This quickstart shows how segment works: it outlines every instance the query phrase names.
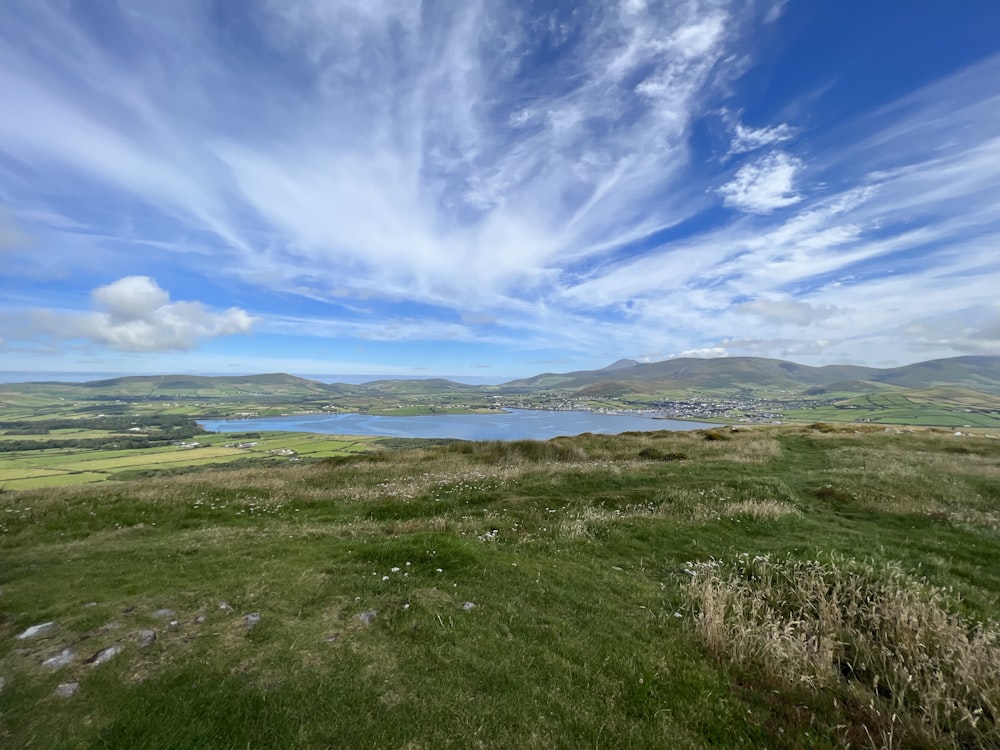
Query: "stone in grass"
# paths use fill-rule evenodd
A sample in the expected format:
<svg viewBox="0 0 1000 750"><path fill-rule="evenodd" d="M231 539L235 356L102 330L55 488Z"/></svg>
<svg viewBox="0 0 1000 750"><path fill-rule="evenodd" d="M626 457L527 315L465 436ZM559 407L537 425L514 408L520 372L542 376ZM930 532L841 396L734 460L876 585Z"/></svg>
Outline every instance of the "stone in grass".
<svg viewBox="0 0 1000 750"><path fill-rule="evenodd" d="M224 611L229 612L233 612L233 608L226 600L221 600L219 603L218 608Z"/></svg>
<svg viewBox="0 0 1000 750"><path fill-rule="evenodd" d="M462 611L469 611L473 609L478 605L470 601L465 601L461 606Z"/></svg>
<svg viewBox="0 0 1000 750"><path fill-rule="evenodd" d="M62 683L57 686L55 691L56 695L66 698L73 696L79 689L79 682L70 682L68 683Z"/></svg>
<svg viewBox="0 0 1000 750"><path fill-rule="evenodd" d="M89 658L86 662L93 666L97 666L109 661L122 651L123 647L119 644L113 644L113 645L99 651Z"/></svg>
<svg viewBox="0 0 1000 750"><path fill-rule="evenodd" d="M156 639L156 634L154 630L148 629L139 631L138 640L138 644L140 648L144 648L148 647L154 643Z"/></svg>
<svg viewBox="0 0 1000 750"><path fill-rule="evenodd" d="M207 621L207 617L203 614L199 614L194 619L194 624L203 624Z"/></svg>
<svg viewBox="0 0 1000 750"><path fill-rule="evenodd" d="M173 610L164 608L155 610L152 614L153 618L161 619L165 619L174 617L177 613Z"/></svg>
<svg viewBox="0 0 1000 750"><path fill-rule="evenodd" d="M357 615L357 619L364 625L369 625L374 622L378 615L378 611L374 610L369 610L361 613Z"/></svg>
<svg viewBox="0 0 1000 750"><path fill-rule="evenodd" d="M55 671L73 662L76 655L73 649L68 647L51 657L43 661L41 666L46 669Z"/></svg>
<svg viewBox="0 0 1000 750"><path fill-rule="evenodd" d="M17 636L17 640L24 640L48 635L58 629L58 625L54 622L50 621L36 625L30 627Z"/></svg>
<svg viewBox="0 0 1000 750"><path fill-rule="evenodd" d="M243 619L244 628L249 631L258 625L261 620L261 614L258 612L247 614Z"/></svg>

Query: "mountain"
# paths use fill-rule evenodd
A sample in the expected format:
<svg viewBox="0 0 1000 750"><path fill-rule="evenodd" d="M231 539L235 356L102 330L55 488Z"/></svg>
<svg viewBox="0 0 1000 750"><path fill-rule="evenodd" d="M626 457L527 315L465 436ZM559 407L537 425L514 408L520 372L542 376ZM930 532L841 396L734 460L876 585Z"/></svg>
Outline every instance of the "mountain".
<svg viewBox="0 0 1000 750"><path fill-rule="evenodd" d="M29 383L0 385L0 392L42 392L61 397L90 399L114 396L161 399L182 397L306 397L423 395L491 392L524 393L541 390L575 391L584 396L605 397L675 391L720 391L731 392L781 389L818 396L830 392L873 392L884 389L927 389L947 386L1000 395L1000 357L966 356L920 362L900 367L882 369L851 365L807 366L783 360L753 357L731 357L711 359L679 358L647 364L624 358L600 369L557 373L545 373L495 386L472 386L440 378L372 381L360 385L330 384L282 373L241 376L207 376L187 375L131 376L79 383Z"/></svg>
<svg viewBox="0 0 1000 750"><path fill-rule="evenodd" d="M477 389L477 386L472 386L441 378L429 378L427 379L386 379L367 382L359 386L367 393L400 394L438 394L452 392L467 392Z"/></svg>
<svg viewBox="0 0 1000 750"><path fill-rule="evenodd" d="M640 363L634 360L628 359L620 359L615 362L598 371L601 372L610 372L634 367L640 365Z"/></svg>
<svg viewBox="0 0 1000 750"><path fill-rule="evenodd" d="M875 379L879 382L910 388L924 388L938 386L958 386L980 391L997 392L1000 379L1000 357L978 356L965 356L952 358L926 361L902 367L881 371Z"/></svg>
<svg viewBox="0 0 1000 750"><path fill-rule="evenodd" d="M924 388L942 385L953 385L1000 394L1000 357L976 356L935 360L886 369L849 365L808 366L782 360L752 357L731 357L711 359L679 358L644 364L621 360L608 367L597 370L562 373L546 373L505 383L502 388L513 390L531 390L541 388L568 390L588 389L592 393L599 384L615 381L610 390L622 391L622 384L633 383L635 392L648 392L650 387L660 390L732 390L766 388L782 388L798 390L813 387L823 388L852 381L868 384L865 389L877 388L873 384L911 388Z"/></svg>
<svg viewBox="0 0 1000 750"><path fill-rule="evenodd" d="M87 399L118 397L153 399L164 399L184 397L277 397L332 396L358 392L358 387L339 384L331 385L283 373L231 376L163 375L129 376L79 383L41 382L0 385L0 392L20 392L47 393L61 397Z"/></svg>

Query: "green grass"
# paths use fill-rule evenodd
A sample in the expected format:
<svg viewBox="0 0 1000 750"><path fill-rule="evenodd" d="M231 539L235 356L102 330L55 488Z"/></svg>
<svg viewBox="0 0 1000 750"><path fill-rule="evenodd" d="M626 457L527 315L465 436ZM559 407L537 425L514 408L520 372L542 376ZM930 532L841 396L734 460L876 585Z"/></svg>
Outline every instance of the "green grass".
<svg viewBox="0 0 1000 750"><path fill-rule="evenodd" d="M257 444L249 448L225 447L241 440L225 434L200 435L195 438L201 447L184 450L175 445L137 449L113 449L95 450L76 448L33 450L0 453L0 489L24 489L90 483L113 477L120 472L170 470L217 465L254 459L273 461L287 461L290 457L270 454L270 450L291 449L301 458L315 459L349 455L368 450L378 441L375 437L345 437L287 432L269 432L251 441Z"/></svg>
<svg viewBox="0 0 1000 750"><path fill-rule="evenodd" d="M810 691L775 660L742 659L704 638L701 604L691 598L689 570L746 556L786 561L793 572L815 560L841 560L845 570L866 570L877 593L881 582L921 580L959 629L990 620L1000 608L1000 440L927 431L785 428L584 436L547 441L461 443L343 456L320 462L201 472L164 478L0 494L0 746L48 748L443 747L620 747L733 748L948 747L955 737L889 717L912 713L913 702L877 692ZM77 650L76 662L50 673L39 663L67 646ZM17 641L24 628L51 620L60 624L53 636ZM106 665L88 666L85 658L116 642L124 650ZM989 734L963 726L962 747L990 747ZM71 699L54 695L58 683L81 684ZM176 628L151 614L160 607L175 610ZM154 628L156 643L142 649L137 633ZM261 624L247 632L241 617L260 611ZM357 616L373 609L379 614L367 625ZM338 449L358 447L342 437Z"/></svg>

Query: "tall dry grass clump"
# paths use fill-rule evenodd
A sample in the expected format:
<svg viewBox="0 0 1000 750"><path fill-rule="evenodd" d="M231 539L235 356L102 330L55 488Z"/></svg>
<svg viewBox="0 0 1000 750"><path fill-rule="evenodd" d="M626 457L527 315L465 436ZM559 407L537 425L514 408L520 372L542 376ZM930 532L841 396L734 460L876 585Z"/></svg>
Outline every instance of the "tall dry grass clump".
<svg viewBox="0 0 1000 750"><path fill-rule="evenodd" d="M696 630L712 653L763 677L766 682L802 686L815 692L828 691L858 707L868 718L863 729L873 746L903 747L922 742L934 747L1000 748L1000 631L995 623L969 623L948 609L948 592L909 577L897 566L865 563L833 557L825 561L806 561L744 555L733 562L711 561L687 565L686 599L695 616Z"/></svg>

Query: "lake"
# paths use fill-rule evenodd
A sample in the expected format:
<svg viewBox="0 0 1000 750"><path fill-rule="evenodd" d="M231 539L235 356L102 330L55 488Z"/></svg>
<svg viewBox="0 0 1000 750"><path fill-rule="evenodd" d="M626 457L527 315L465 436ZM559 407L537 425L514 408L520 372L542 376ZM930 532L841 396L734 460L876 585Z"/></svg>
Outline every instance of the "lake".
<svg viewBox="0 0 1000 750"><path fill-rule="evenodd" d="M612 415L575 411L511 410L501 413L484 414L405 416L381 416L351 413L298 415L269 418L226 420L198 420L207 431L221 432L293 431L328 434L402 437L407 438L453 438L467 440L488 440L547 439L584 433L616 434L627 431L692 430L718 426L713 424L662 419L640 416Z"/></svg>

